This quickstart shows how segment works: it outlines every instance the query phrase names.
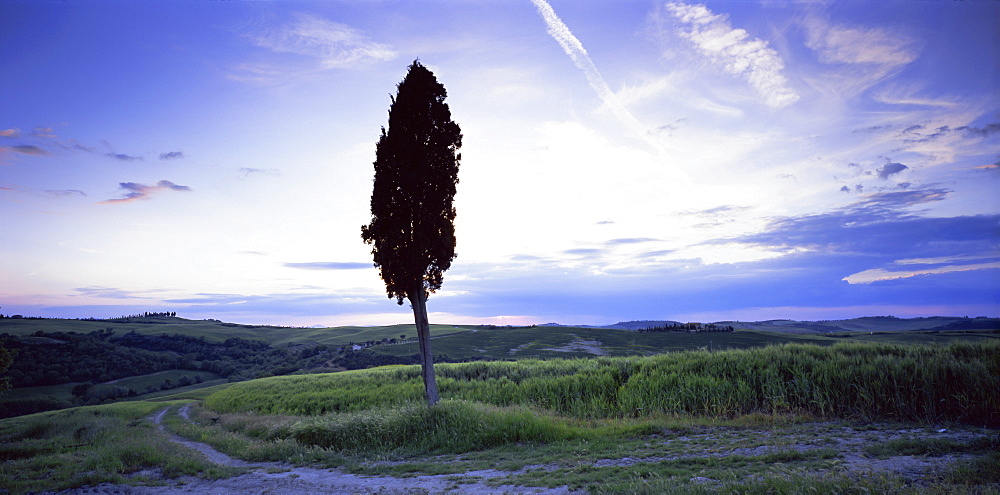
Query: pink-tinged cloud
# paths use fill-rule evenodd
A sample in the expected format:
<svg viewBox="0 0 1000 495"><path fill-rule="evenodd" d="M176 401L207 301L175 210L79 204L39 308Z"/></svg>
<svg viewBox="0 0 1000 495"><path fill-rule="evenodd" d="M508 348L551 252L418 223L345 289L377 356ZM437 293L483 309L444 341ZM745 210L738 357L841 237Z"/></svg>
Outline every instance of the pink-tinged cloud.
<svg viewBox="0 0 1000 495"><path fill-rule="evenodd" d="M57 137L54 131L51 127L43 127L39 126L34 128L31 134L37 137L48 138L52 139Z"/></svg>
<svg viewBox="0 0 1000 495"><path fill-rule="evenodd" d="M18 129L10 128L12 129L0 130L0 137L16 137L20 134Z"/></svg>
<svg viewBox="0 0 1000 495"><path fill-rule="evenodd" d="M148 199L153 195L161 191L169 190L178 191L191 191L191 187L178 185L166 180L161 180L155 185L151 186L143 184L131 182L121 182L119 185L120 189L127 191L122 198L109 199L101 202L98 204L112 204L129 202Z"/></svg>

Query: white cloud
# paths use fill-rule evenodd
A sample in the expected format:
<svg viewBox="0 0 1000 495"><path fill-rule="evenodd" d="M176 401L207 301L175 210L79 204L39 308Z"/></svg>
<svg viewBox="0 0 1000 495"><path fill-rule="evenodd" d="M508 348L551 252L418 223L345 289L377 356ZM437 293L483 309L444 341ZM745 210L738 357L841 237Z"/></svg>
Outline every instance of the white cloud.
<svg viewBox="0 0 1000 495"><path fill-rule="evenodd" d="M388 45L371 41L359 30L347 25L331 21L314 15L299 13L294 15L293 21L281 27L253 37L253 41L256 45L280 53L289 53L307 56L317 59L321 68L328 69L350 67L363 62L394 59L397 54Z"/></svg>
<svg viewBox="0 0 1000 495"><path fill-rule="evenodd" d="M548 32L559 44L574 63L585 75L591 87L597 94L607 108L638 137L656 149L661 159L665 159L667 152L663 145L653 138L618 98L603 78L580 41L560 19L549 4L544 0L532 0L548 27ZM683 172L677 171L679 176Z"/></svg>
<svg viewBox="0 0 1000 495"><path fill-rule="evenodd" d="M639 127L638 123L635 118L620 102L603 78L580 41L572 33L566 24L561 21L552 8L545 0L532 0L548 27L548 33L555 39L578 68L584 73L591 87L618 118L630 126Z"/></svg>
<svg viewBox="0 0 1000 495"><path fill-rule="evenodd" d="M874 282L914 277L913 276L939 274L969 271L985 269L995 269L1000 268L1000 262L961 265L955 265L930 268L907 270L892 271L879 268L867 270L847 276L842 279L850 284L870 284Z"/></svg>
<svg viewBox="0 0 1000 495"><path fill-rule="evenodd" d="M752 37L744 30L731 27L726 15L716 15L703 5L693 5L671 2L666 5L666 10L685 26L679 32L680 36L690 41L704 54L729 73L743 76L750 85L763 97L766 104L773 108L780 108L794 103L800 98L788 85L788 79L782 74L784 64L780 56L766 41Z"/></svg>
<svg viewBox="0 0 1000 495"><path fill-rule="evenodd" d="M668 75L644 82L638 85L622 87L616 94L617 99L624 105L633 105L645 102L649 99L654 98L674 90L674 75Z"/></svg>
<svg viewBox="0 0 1000 495"><path fill-rule="evenodd" d="M880 91L874 95L875 100L883 103L901 105L916 105L921 106L953 108L961 105L957 102L949 99L937 98L932 98L918 95L919 89L911 85L907 86L901 86L895 85Z"/></svg>

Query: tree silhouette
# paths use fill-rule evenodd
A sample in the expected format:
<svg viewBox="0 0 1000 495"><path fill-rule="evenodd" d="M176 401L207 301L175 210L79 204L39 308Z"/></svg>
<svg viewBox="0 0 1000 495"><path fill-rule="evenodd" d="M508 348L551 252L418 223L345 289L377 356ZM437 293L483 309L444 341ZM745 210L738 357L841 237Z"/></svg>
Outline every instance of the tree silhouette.
<svg viewBox="0 0 1000 495"><path fill-rule="evenodd" d="M400 306L405 298L410 301L415 319L426 397L430 407L439 401L433 366L426 303L427 296L442 287L443 275L455 257L454 210L452 205L457 183L462 135L459 126L452 120L448 105L444 103L447 93L431 71L414 60L403 81L398 84L396 97L391 99L388 128L383 127L376 151L375 174L371 203L372 223L362 227L362 239L373 246L374 265L379 268L389 298L395 297Z"/></svg>

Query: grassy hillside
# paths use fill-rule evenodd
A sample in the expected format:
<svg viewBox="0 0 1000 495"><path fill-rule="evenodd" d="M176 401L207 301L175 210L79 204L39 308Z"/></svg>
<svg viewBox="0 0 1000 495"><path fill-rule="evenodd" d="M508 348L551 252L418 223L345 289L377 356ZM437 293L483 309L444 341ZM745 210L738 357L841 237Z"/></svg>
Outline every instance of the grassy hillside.
<svg viewBox="0 0 1000 495"><path fill-rule="evenodd" d="M145 335L173 334L204 338L210 342L221 342L234 337L238 338L264 341L272 345L313 343L340 346L353 342L377 341L406 335L411 338L416 335L411 324L363 327L351 326L320 328L305 328L227 323L216 320L189 320L175 317L153 316L103 320L0 318L0 333L22 336L31 335L37 332L68 332L87 333L110 328L120 335L132 331ZM654 352L659 348L676 350L708 345L711 338L696 336L686 343L662 336L633 344L621 335L636 335L619 329L594 327L550 326L531 327L485 327L440 324L431 326L431 334L436 337L471 332L480 333L454 339L441 346L453 346L462 350L448 352L449 347L443 352L449 355L471 355L474 348L486 349L485 356L501 358L503 353L493 343L510 337L522 345L535 338L538 344L532 347L540 351L546 347L559 347L568 343L560 334L574 334L582 340L601 340L608 349L607 354ZM887 332L900 332L922 330L1000 330L1000 318L976 318L942 317L903 319L890 317L867 317L861 318L812 322L785 320L754 322L718 322L739 329L788 334L809 334ZM803 337L788 335L781 337L749 337L744 333L731 342L721 342L722 348L738 348L770 343L791 342ZM483 337L487 341L478 347L466 345ZM551 354L556 358L566 354ZM532 358L542 354L530 354Z"/></svg>
<svg viewBox="0 0 1000 495"><path fill-rule="evenodd" d="M842 340L862 342L899 344L930 344L943 345L956 342L970 342L974 343L983 342L1000 342L1000 331L996 330L973 331L969 330L957 331L932 331L871 332L830 334L826 337L833 340Z"/></svg>
<svg viewBox="0 0 1000 495"><path fill-rule="evenodd" d="M927 317L906 319L887 316L877 316L838 320L812 321L776 320L749 322L733 322L729 321L720 323L748 329L792 333L809 333L820 334L854 332L864 333L875 332L896 332L942 330L972 330L987 331L1000 329L1000 318L979 317L975 318L961 317Z"/></svg>
<svg viewBox="0 0 1000 495"><path fill-rule="evenodd" d="M16 390L0 398L0 417L143 396L157 390L168 377L175 388L182 376L202 374L201 382L220 380L237 381L266 376L365 368L388 364L419 363L417 342L388 343L404 335L413 340L413 325L367 327L304 328L240 325L211 320L195 321L163 316L106 320L0 319L0 333L15 335L8 344L18 352L8 374ZM1000 340L999 330L912 330L916 328L972 328L992 325L996 319L928 318L908 320L882 317L828 322L758 321L759 328L790 328L794 331L739 330L732 332L636 332L623 329L567 326L501 327L432 325L432 353L441 361L550 359L607 356L647 356L677 351L745 349L792 343L805 343L828 346L838 342L919 343L984 342ZM98 384L85 395L72 396L72 387L86 382ZM360 353L340 350L350 343L370 344ZM828 329L839 328L840 332L818 331L796 333L805 326ZM148 378L128 378L177 370L173 375ZM847 332L842 328L880 328L885 331Z"/></svg>
<svg viewBox="0 0 1000 495"><path fill-rule="evenodd" d="M715 350L747 348L787 343L813 343L824 345L832 343L829 339L814 336L750 331L707 333L660 332L652 333L640 333L623 330L583 327L542 327L520 327L476 328L471 331L436 337L432 341L433 353L455 359L485 359L489 360L569 358L576 357L646 355L685 350L710 349ZM417 354L419 345L414 342L374 348L376 352L400 356Z"/></svg>
<svg viewBox="0 0 1000 495"><path fill-rule="evenodd" d="M182 318L158 316L105 320L39 319L0 319L0 333L23 336L41 332L69 332L86 333L111 329L120 335L132 331L144 335L174 334L195 337L203 337L210 342L222 342L231 338L238 338L263 341L273 345L312 343L341 346L351 342L363 342L388 338L397 338L402 334L415 335L412 325L398 325L363 327L302 328L261 325L246 325L210 320L187 320ZM431 325L431 335L439 335L467 331L466 327L447 325Z"/></svg>

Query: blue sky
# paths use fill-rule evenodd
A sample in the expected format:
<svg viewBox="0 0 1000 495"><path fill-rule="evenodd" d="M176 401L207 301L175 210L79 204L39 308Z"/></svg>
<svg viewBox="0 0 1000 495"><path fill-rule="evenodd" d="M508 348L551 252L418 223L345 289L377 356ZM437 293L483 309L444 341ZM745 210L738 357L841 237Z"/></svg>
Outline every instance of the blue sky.
<svg viewBox="0 0 1000 495"><path fill-rule="evenodd" d="M141 311L176 311L183 317L288 325L388 324L413 321L409 308L387 298L359 228L368 222L375 147L395 86L418 57L450 91L447 101L464 134L456 223L459 256L428 304L432 323L550 323L605 324L623 320L828 319L862 316L1000 315L1000 2L684 2L559 0L450 1L154 2L0 2L0 227L0 313L60 317L109 317Z"/></svg>

